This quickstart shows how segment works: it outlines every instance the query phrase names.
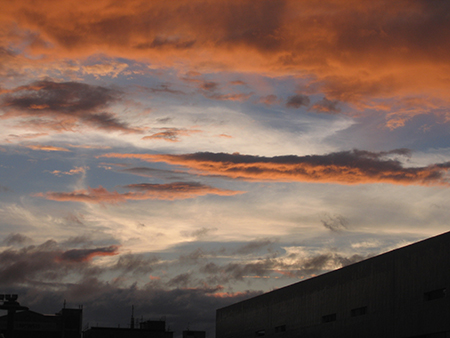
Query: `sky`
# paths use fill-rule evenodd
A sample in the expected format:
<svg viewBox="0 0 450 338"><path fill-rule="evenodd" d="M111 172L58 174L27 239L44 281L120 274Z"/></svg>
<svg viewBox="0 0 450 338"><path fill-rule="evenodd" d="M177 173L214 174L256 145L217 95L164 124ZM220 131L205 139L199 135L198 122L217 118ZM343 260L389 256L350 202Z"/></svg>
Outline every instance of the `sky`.
<svg viewBox="0 0 450 338"><path fill-rule="evenodd" d="M68 307L84 306L84 325L127 327L133 304L137 319L164 319L177 337L184 329L207 330L207 337L214 337L215 309L279 288L449 230L450 170L450 2L443 0L322 0L209 0L145 1L19 0L2 1L0 15L0 285L2 293L19 293L19 302L37 312L57 313L66 299Z"/></svg>

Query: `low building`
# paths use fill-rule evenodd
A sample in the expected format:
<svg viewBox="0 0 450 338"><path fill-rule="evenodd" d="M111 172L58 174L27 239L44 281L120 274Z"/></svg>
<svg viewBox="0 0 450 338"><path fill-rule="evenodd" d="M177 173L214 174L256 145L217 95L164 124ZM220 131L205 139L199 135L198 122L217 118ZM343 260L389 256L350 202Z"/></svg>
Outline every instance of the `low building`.
<svg viewBox="0 0 450 338"><path fill-rule="evenodd" d="M300 338L361 338L450 338L450 236L450 232L443 234L360 262L220 309L216 313L216 338L247 338L251 337Z"/></svg>
<svg viewBox="0 0 450 338"><path fill-rule="evenodd" d="M13 317L8 318L8 315L0 316L0 334L2 334L7 338L10 336L17 338L81 338L82 318L82 309L68 309L64 308L59 312L55 314L42 314L29 310L14 311Z"/></svg>
<svg viewBox="0 0 450 338"><path fill-rule="evenodd" d="M182 332L182 338L205 338L206 336L206 332L204 331L200 331L186 330Z"/></svg>
<svg viewBox="0 0 450 338"><path fill-rule="evenodd" d="M141 323L139 328L134 328L134 323L132 328L124 328L102 327L91 327L83 332L83 338L173 338L173 332L169 331L166 331L166 325L165 321L155 321L149 320Z"/></svg>

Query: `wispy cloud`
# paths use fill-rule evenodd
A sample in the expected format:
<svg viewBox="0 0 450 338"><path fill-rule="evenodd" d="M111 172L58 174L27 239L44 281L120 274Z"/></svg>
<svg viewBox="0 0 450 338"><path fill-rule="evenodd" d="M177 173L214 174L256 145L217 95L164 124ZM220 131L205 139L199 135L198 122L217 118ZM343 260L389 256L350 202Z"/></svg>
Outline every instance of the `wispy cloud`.
<svg viewBox="0 0 450 338"><path fill-rule="evenodd" d="M225 196L230 196L243 193L244 192L222 189L220 189L194 182L175 182L167 184L151 184L147 183L137 184L131 184L124 187L134 191L122 193L115 191L111 192L101 186L97 188L92 188L77 190L70 192L50 192L33 194L35 196L57 201L67 201L91 203L100 203L113 204L122 203L128 200L141 200L154 199L171 200L193 198L210 194Z"/></svg>
<svg viewBox="0 0 450 338"><path fill-rule="evenodd" d="M25 147L26 147L33 150L48 151L69 152L71 151L67 148L54 146L48 145L44 145L34 144L32 145L25 145Z"/></svg>
<svg viewBox="0 0 450 338"><path fill-rule="evenodd" d="M190 129L168 128L159 128L160 131L148 136L145 136L141 139L146 140L162 140L172 142L179 142L181 136L189 136L193 134L200 133L201 131L202 130L194 129Z"/></svg>

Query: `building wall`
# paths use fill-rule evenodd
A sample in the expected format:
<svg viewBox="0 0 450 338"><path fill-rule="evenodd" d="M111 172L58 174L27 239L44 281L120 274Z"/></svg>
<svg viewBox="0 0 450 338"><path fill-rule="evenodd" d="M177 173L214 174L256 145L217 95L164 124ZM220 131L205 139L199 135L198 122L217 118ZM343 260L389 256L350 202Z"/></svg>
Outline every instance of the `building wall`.
<svg viewBox="0 0 450 338"><path fill-rule="evenodd" d="M375 257L311 279L288 286L218 310L216 316L216 338L245 338L261 336L282 338L301 337L344 337L348 338L365 337L403 338L419 336L430 337L450 337L450 256L450 232L445 234Z"/></svg>

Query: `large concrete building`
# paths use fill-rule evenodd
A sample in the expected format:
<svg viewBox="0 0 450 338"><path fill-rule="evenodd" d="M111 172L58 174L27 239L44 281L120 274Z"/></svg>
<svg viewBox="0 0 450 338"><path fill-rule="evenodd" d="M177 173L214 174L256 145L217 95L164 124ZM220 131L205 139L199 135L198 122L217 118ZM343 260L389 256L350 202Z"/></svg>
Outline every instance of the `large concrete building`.
<svg viewBox="0 0 450 338"><path fill-rule="evenodd" d="M251 337L302 338L357 338L450 338L450 262L450 232L443 234L342 268L253 298L216 310L216 338L247 338Z"/></svg>

